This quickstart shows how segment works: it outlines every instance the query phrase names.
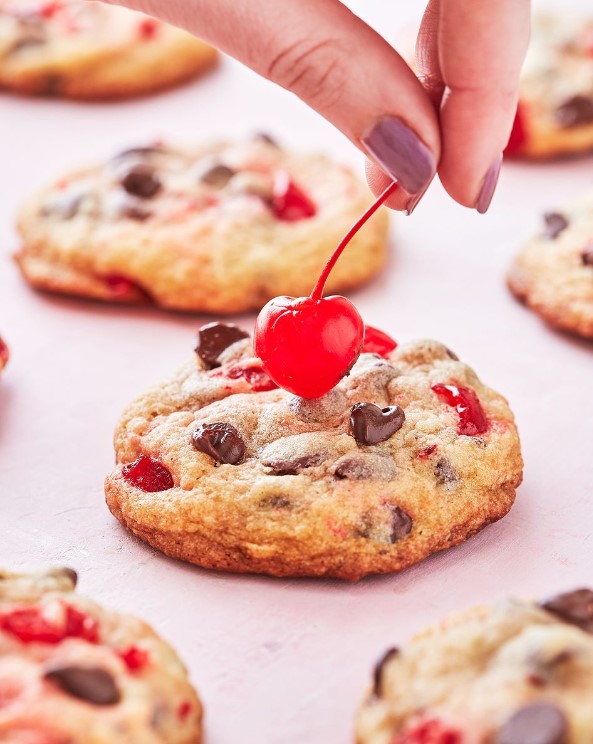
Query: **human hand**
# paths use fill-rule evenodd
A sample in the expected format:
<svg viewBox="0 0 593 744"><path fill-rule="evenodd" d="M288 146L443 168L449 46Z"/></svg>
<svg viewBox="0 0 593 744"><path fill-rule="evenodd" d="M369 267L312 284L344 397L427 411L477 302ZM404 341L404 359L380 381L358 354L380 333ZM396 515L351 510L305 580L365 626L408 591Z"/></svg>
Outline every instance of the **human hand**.
<svg viewBox="0 0 593 744"><path fill-rule="evenodd" d="M293 93L329 120L368 156L367 179L377 195L394 178L400 187L388 205L411 213L437 173L449 194L460 204L485 212L495 190L503 150L509 137L518 99L519 74L529 38L530 0L429 0L415 49L418 78L398 53L378 34L337 0L107 0L154 15L189 30Z"/></svg>

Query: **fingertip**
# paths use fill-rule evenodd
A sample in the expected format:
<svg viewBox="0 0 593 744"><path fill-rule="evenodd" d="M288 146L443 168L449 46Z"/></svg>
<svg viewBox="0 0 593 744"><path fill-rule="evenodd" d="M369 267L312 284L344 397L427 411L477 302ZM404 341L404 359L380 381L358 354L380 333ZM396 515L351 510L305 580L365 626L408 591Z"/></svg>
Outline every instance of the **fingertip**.
<svg viewBox="0 0 593 744"><path fill-rule="evenodd" d="M426 191L426 187L418 194L412 196L400 187L385 203L385 206L396 211L401 211L410 215L415 208ZM388 176L384 171L371 161L367 160L365 166L366 177L369 187L375 196L379 196L389 185L393 179Z"/></svg>

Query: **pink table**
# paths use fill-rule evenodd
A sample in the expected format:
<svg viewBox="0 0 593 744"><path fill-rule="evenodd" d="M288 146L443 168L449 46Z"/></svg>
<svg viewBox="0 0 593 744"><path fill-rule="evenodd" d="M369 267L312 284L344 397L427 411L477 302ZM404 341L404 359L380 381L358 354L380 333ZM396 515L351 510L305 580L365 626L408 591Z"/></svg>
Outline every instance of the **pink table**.
<svg viewBox="0 0 593 744"><path fill-rule="evenodd" d="M154 98L121 105L89 106L3 97L0 101L0 247L0 329L12 347L13 358L0 387L0 565L21 569L66 563L80 570L82 591L114 607L143 615L179 648L206 703L209 744L325 744L350 741L353 714L373 660L386 648L447 611L507 594L540 596L593 580L591 529L593 466L591 429L593 346L551 331L511 299L504 286L504 272L517 245L537 227L543 209L556 207L590 184L593 158L563 164L506 166L490 213L483 217L454 205L437 185L411 219L394 218L393 257L385 275L353 296L366 319L402 340L428 335L444 341L512 402L521 429L527 475L510 516L464 545L397 576L371 579L355 585L326 581L284 581L208 573L165 559L128 535L111 517L103 502L102 482L113 461L111 438L115 419L130 399L167 374L191 353L194 331L204 318L163 314L149 309L128 310L36 295L23 284L9 258L18 241L10 226L16 206L29 190L63 169L156 136L183 141L224 133L237 136L261 129L275 132L289 145L325 149L362 169L362 158L354 148L299 102L230 61L203 82ZM418 14L420 3L385 4L377 0L358 1L351 4L373 22L387 16L386 28L403 28Z"/></svg>

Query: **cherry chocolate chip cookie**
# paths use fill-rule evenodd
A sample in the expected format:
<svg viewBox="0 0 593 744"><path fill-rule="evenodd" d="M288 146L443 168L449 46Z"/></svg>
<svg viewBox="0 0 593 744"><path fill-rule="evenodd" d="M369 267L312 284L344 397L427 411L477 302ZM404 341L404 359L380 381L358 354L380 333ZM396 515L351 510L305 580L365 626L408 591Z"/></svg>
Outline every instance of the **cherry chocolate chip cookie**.
<svg viewBox="0 0 593 744"><path fill-rule="evenodd" d="M279 147L264 135L236 144L215 144L191 150L157 145L126 150L101 165L65 176L27 201L18 220L22 246L16 258L26 279L37 288L109 301L132 303L151 301L166 309L230 313L259 308L277 294L306 294L341 237L372 200L367 188L349 170L318 154L294 154ZM336 266L329 280L328 289L356 287L380 271L386 258L387 212L381 210L349 244L349 263Z"/></svg>
<svg viewBox="0 0 593 744"><path fill-rule="evenodd" d="M96 2L82 2L78 0L0 0L0 87L21 93L59 96L80 99L124 98L152 92L181 82L198 75L217 61L216 51L190 34L133 11Z"/></svg>
<svg viewBox="0 0 593 744"><path fill-rule="evenodd" d="M253 354L251 339L234 325L213 323L200 329L196 356L169 379L135 401L123 415L115 434L117 467L106 479L107 504L118 520L140 538L169 555L207 568L285 576L332 576L354 581L368 574L394 572L464 540L506 514L511 507L523 472L520 445L512 414L504 398L481 383L473 371L444 346L431 340L399 346L384 334L367 328L367 345L347 376L322 398L304 399L276 387Z"/></svg>
<svg viewBox="0 0 593 744"><path fill-rule="evenodd" d="M537 313L551 326L574 333L587 338L593 338L593 191L592 190L563 210L544 214L541 232L526 244L515 259L508 276L508 284L514 295Z"/></svg>
<svg viewBox="0 0 593 744"><path fill-rule="evenodd" d="M10 744L129 744L133 742L151 744L200 744L202 705L187 678L186 670L170 646L160 639L148 625L134 617L109 611L75 593L76 573L71 569L57 569L43 574L23 575L0 571L0 741Z"/></svg>
<svg viewBox="0 0 593 744"><path fill-rule="evenodd" d="M513 129L506 153L511 156L540 159L580 153L593 149L593 16L585 18L560 10L556 12L539 12L534 15L531 41L522 75L519 104Z"/></svg>
<svg viewBox="0 0 593 744"><path fill-rule="evenodd" d="M375 666L371 685L358 714L356 744L590 744L593 738L593 590L579 589L539 603L511 600L489 607L479 607L444 620L440 624L421 633L404 647L388 649Z"/></svg>

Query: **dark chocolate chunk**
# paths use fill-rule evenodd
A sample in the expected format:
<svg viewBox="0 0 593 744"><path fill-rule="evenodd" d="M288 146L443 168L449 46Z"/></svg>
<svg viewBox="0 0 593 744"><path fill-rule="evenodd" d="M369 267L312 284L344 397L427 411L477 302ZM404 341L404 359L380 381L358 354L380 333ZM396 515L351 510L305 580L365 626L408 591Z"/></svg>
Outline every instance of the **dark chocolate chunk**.
<svg viewBox="0 0 593 744"><path fill-rule="evenodd" d="M447 347L445 347L446 354L453 360L455 361L459 361L459 358L457 354Z"/></svg>
<svg viewBox="0 0 593 744"><path fill-rule="evenodd" d="M546 702L536 702L525 706L513 714L496 734L493 739L494 744L567 744L568 738L568 723L565 715L556 705Z"/></svg>
<svg viewBox="0 0 593 744"><path fill-rule="evenodd" d="M570 128L581 125L588 124L593 122L593 99L589 97L581 95L577 95L568 99L557 108L555 114L557 123L563 128Z"/></svg>
<svg viewBox="0 0 593 744"><path fill-rule="evenodd" d="M563 214L555 212L547 212L544 214L545 230L545 236L551 239L555 239L562 231L568 227L569 223L567 219Z"/></svg>
<svg viewBox="0 0 593 744"><path fill-rule="evenodd" d="M223 351L236 342L249 337L249 334L234 324L218 322L212 322L201 327L198 332L198 338L195 350L199 357L203 361L207 368L212 369L220 366L218 359Z"/></svg>
<svg viewBox="0 0 593 744"><path fill-rule="evenodd" d="M436 480L439 485L446 485L454 483L458 480L457 472L448 459L444 458L440 458L435 465L434 471Z"/></svg>
<svg viewBox="0 0 593 744"><path fill-rule="evenodd" d="M149 164L137 163L128 169L121 177L121 184L127 193L143 198L150 198L156 195L161 188L161 183L156 174L155 168Z"/></svg>
<svg viewBox="0 0 593 744"><path fill-rule="evenodd" d="M382 678L385 665L392 659L399 654L399 649L395 647L391 647L383 654L375 665L373 671L373 693L375 697L381 697L382 693Z"/></svg>
<svg viewBox="0 0 593 744"><path fill-rule="evenodd" d="M371 464L362 459L354 457L343 458L337 465L334 470L334 474L338 479L361 480L373 478L373 469Z"/></svg>
<svg viewBox="0 0 593 744"><path fill-rule="evenodd" d="M582 258L583 265L593 267L593 243L585 249L581 255L581 260Z"/></svg>
<svg viewBox="0 0 593 744"><path fill-rule="evenodd" d="M287 509L291 508L292 504L290 498L284 495L280 494L274 494L274 495L266 497L261 500L258 505L260 508L277 509Z"/></svg>
<svg viewBox="0 0 593 744"><path fill-rule="evenodd" d="M411 532L413 525L413 519L399 506L390 504L388 507L391 512L392 517L391 524L390 542L395 543L407 536Z"/></svg>
<svg viewBox="0 0 593 744"><path fill-rule="evenodd" d="M83 701L99 706L108 706L117 704L121 698L120 692L111 674L101 667L59 664L48 668L44 674L45 679L59 686L63 692Z"/></svg>
<svg viewBox="0 0 593 744"><path fill-rule="evenodd" d="M351 432L358 444L373 445L388 439L402 427L405 419L405 412L398 406L393 406L382 408L370 403L359 403L352 407L350 415Z"/></svg>
<svg viewBox="0 0 593 744"><path fill-rule="evenodd" d="M297 474L302 470L319 465L324 461L325 457L324 453L319 453L290 458L264 460L263 464L271 469L274 475L293 475Z"/></svg>
<svg viewBox="0 0 593 744"><path fill-rule="evenodd" d="M223 164L216 164L199 173L199 177L200 181L210 186L217 188L224 188L236 172L236 171Z"/></svg>
<svg viewBox="0 0 593 744"><path fill-rule="evenodd" d="M245 454L245 444L238 430L229 423L217 422L209 424L203 424L198 427L193 434L192 439L193 446L198 450L207 454L215 460L223 464L230 464L235 465L241 462Z"/></svg>
<svg viewBox="0 0 593 744"><path fill-rule="evenodd" d="M593 590L585 588L558 595L541 603L541 607L565 622L575 625L588 632L593 633Z"/></svg>

